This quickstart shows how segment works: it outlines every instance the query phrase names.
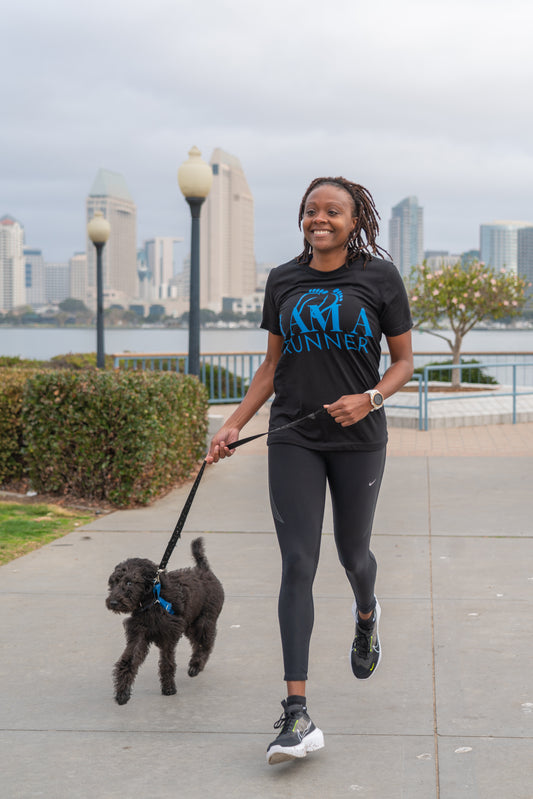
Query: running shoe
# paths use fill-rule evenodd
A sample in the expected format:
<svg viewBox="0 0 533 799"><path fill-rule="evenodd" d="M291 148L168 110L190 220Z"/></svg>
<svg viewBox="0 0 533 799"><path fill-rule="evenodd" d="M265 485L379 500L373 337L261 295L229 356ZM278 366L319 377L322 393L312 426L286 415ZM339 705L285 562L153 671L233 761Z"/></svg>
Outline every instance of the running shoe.
<svg viewBox="0 0 533 799"><path fill-rule="evenodd" d="M351 650L351 664L353 672L356 678L361 679L367 679L374 673L378 666L381 658L381 649L378 634L378 627L381 611L379 603L376 598L376 604L372 620L372 625L369 630L360 625L356 602L354 602L352 610L356 622L355 635Z"/></svg>
<svg viewBox="0 0 533 799"><path fill-rule="evenodd" d="M324 747L324 737L322 731L314 725L307 712L307 708L300 704L294 704L288 705L284 699L281 703L284 710L279 720L274 724L274 729L280 729L278 736L267 748L267 762L272 765L297 758L304 758L308 753Z"/></svg>

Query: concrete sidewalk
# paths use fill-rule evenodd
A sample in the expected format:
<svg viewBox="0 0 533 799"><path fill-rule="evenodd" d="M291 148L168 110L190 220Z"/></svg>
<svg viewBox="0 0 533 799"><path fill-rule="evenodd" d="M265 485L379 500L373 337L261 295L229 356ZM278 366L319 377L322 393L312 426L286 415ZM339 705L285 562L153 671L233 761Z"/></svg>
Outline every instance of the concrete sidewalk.
<svg viewBox="0 0 533 799"><path fill-rule="evenodd" d="M533 799L533 732L531 482L533 459L533 426L463 429L458 440L454 431L391 431L390 453L374 528L373 548L377 556L383 660L374 678L361 684L353 678L347 656L353 635L350 590L335 554L329 507L326 514L321 560L315 586L316 617L308 689L309 713L325 734L326 748L302 761L270 767L264 757L284 695L276 611L280 561L269 511L264 438L241 449L233 458L207 470L169 568L190 564L190 540L202 533L208 557L227 594L214 651L205 671L194 679L187 678L188 642L178 646L178 695L166 698L159 693L156 652L151 652L136 681L131 701L121 708L113 702L111 670L124 645L121 619L105 610L106 579L116 563L130 555L160 560L189 489L186 485L146 509L114 512L47 546L0 569L1 636L0 795L6 799L132 799L141 795L156 799L245 799L298 796L334 799L353 796L388 799ZM266 417L260 413L248 426L249 432L265 430Z"/></svg>

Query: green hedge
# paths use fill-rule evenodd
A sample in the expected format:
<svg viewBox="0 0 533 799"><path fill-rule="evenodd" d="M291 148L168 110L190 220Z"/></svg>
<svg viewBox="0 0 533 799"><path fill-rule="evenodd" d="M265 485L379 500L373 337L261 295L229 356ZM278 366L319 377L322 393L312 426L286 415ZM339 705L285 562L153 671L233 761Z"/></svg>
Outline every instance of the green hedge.
<svg viewBox="0 0 533 799"><path fill-rule="evenodd" d="M476 365L480 363L477 359L465 360L461 359L461 364L468 364L470 368L464 368L460 370L460 379L461 383L498 385L498 381L493 377L489 375L481 368ZM428 370L428 381L451 383L452 369L439 369L438 366L453 365L453 360L445 360L447 361L433 362L426 364L427 367L435 367ZM424 366L415 368L414 373L423 375L424 371Z"/></svg>
<svg viewBox="0 0 533 799"><path fill-rule="evenodd" d="M19 368L15 369L3 369L0 374L0 485L19 481L25 476L25 462L23 452L23 438L22 411L24 388L31 373L27 368Z"/></svg>
<svg viewBox="0 0 533 799"><path fill-rule="evenodd" d="M207 398L205 390L195 378L175 374L53 371L32 376L26 383L22 415L28 473L33 488L40 492L67 494L72 496L108 500L118 506L148 503L181 479L185 478L204 454L207 428Z"/></svg>

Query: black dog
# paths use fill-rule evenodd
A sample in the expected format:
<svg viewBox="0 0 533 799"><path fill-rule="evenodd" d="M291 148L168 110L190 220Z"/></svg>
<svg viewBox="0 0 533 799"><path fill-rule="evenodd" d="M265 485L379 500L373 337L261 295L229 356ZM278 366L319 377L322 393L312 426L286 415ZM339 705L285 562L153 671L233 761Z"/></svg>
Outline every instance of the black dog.
<svg viewBox="0 0 533 799"><path fill-rule="evenodd" d="M224 596L222 585L210 569L201 538L192 541L191 550L197 566L160 574L160 596L154 592L154 581L158 566L148 559L132 558L118 564L109 579L109 594L106 600L107 608L116 613L132 613L124 623L127 646L114 668L115 700L121 705L127 703L131 695L131 689L139 668L145 659L153 642L160 649L159 672L162 694L170 695L176 694L175 673L175 647L184 633L193 647L188 669L189 676L194 677L203 669L213 648L216 635L216 622L223 606Z"/></svg>

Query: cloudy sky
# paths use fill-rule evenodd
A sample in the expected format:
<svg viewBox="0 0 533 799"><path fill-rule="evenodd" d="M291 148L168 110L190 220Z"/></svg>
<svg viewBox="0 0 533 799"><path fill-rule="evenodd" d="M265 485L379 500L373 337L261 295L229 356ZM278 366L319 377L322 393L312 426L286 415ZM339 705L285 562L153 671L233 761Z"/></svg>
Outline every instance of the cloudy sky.
<svg viewBox="0 0 533 799"><path fill-rule="evenodd" d="M84 202L99 167L122 173L138 206L138 242L155 235L189 236L189 210L178 190L175 171L195 143L207 161L217 146L239 157L255 200L256 256L259 261L283 262L301 249L296 213L305 187L317 175L343 175L370 188L382 217L380 244L387 247L390 207L408 195L416 195L424 208L425 248L458 252L478 246L479 223L501 219L533 220L533 49L531 45L533 6L530 0L349 0L270 0L264 3L238 0L94 0L86 4L65 0L17 0L2 11L2 122L0 126L0 216L9 212L25 225L27 245L42 248L46 261L64 260L85 247Z"/></svg>

